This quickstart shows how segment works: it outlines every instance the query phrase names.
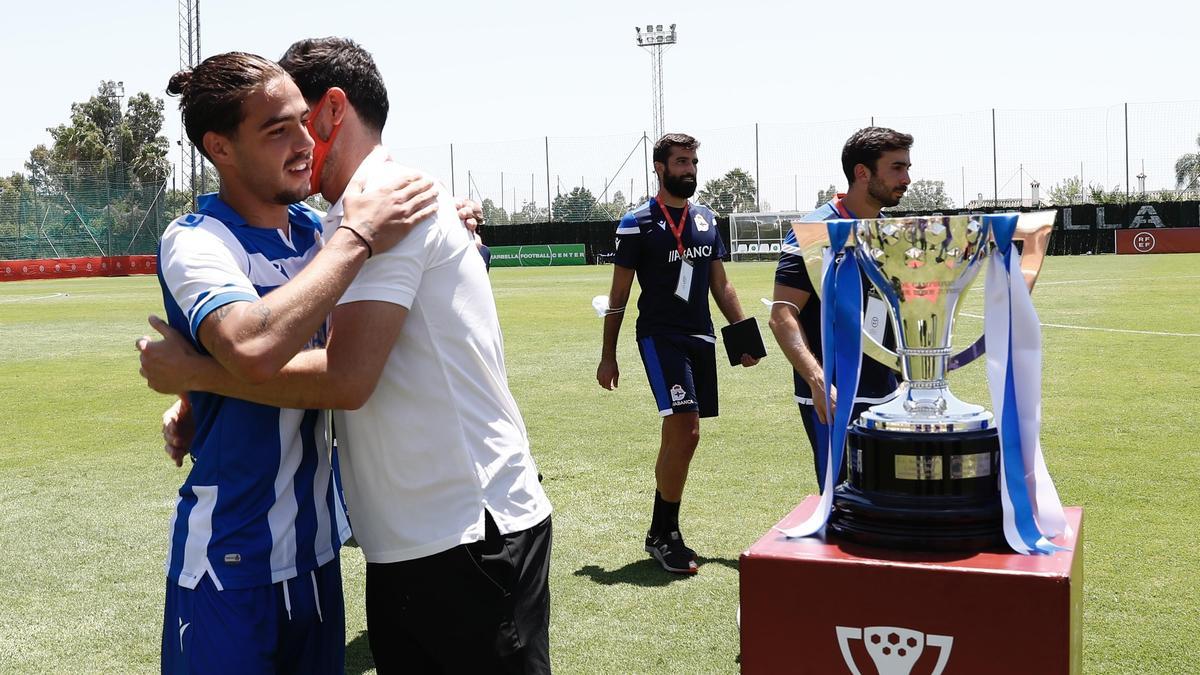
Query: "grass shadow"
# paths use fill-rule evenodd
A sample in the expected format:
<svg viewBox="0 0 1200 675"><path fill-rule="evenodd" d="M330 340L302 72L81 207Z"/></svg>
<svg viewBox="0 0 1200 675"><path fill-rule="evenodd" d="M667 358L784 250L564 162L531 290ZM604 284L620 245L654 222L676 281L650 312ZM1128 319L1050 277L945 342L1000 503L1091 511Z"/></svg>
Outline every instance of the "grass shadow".
<svg viewBox="0 0 1200 675"><path fill-rule="evenodd" d="M607 570L597 565L586 565L575 571L574 576L590 578L594 583L606 586L626 584L644 587L662 587L689 578L694 575L669 573L662 569L657 561L648 558L628 563L616 569ZM738 566L738 560L699 557L698 562L701 572L706 565L713 564L721 565L736 570Z"/></svg>
<svg viewBox="0 0 1200 675"><path fill-rule="evenodd" d="M348 675L359 675L375 669L373 658L369 646L367 631L363 630L346 646L345 662L346 666L345 671Z"/></svg>

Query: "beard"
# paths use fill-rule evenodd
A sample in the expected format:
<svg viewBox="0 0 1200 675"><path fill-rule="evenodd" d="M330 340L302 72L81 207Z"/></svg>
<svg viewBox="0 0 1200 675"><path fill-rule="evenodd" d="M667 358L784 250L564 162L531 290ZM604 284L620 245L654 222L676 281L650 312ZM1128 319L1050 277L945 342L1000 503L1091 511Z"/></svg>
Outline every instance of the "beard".
<svg viewBox="0 0 1200 675"><path fill-rule="evenodd" d="M312 193L311 186L313 173L303 184L294 187L286 186L278 187L273 196L274 203L281 205L290 205L306 200ZM288 160L283 167L285 175L289 175L287 169L295 166L302 162L307 162L310 171L314 171L315 156L310 152L300 152Z"/></svg>
<svg viewBox="0 0 1200 675"><path fill-rule="evenodd" d="M687 174L678 176L667 173L663 175L663 186L666 191L675 196L686 200L695 194L697 187L697 183L694 174Z"/></svg>
<svg viewBox="0 0 1200 675"><path fill-rule="evenodd" d="M868 194L884 207L893 207L899 204L901 198L894 196L894 190L889 189L880 178L873 176L869 179L868 186ZM900 189L903 194L905 190L902 186Z"/></svg>
<svg viewBox="0 0 1200 675"><path fill-rule="evenodd" d="M273 198L274 203L280 205L291 205L305 200L309 195L309 190L307 186L303 188L284 189L276 193Z"/></svg>

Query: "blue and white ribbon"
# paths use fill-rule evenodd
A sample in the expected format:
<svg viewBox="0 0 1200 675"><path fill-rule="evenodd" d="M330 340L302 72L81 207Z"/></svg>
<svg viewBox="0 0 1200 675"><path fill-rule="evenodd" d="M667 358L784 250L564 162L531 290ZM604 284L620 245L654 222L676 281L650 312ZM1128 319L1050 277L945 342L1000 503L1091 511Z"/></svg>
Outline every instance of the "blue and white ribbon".
<svg viewBox="0 0 1200 675"><path fill-rule="evenodd" d="M842 402L833 415L827 413L824 436L828 440L820 450L824 457L824 472L820 499L816 510L800 525L780 531L788 537L804 537L818 533L823 529L831 512L835 483L840 472L860 374L862 353L861 344L863 287L861 274L853 250L846 247L852 240L855 220L831 220L827 222L830 241L829 257L826 262L822 286L822 321L821 325L826 411L835 410L833 399L834 389L841 394Z"/></svg>
<svg viewBox="0 0 1200 675"><path fill-rule="evenodd" d="M996 245L985 280L985 336L988 381L1001 445L1001 490L1004 534L1011 548L1021 554L1048 553L1065 549L1048 540L1068 533L1069 529L1061 503L1044 461L1040 444L1041 412L1041 335L1040 326L1020 265L1020 255L1012 244L1018 215L987 216Z"/></svg>

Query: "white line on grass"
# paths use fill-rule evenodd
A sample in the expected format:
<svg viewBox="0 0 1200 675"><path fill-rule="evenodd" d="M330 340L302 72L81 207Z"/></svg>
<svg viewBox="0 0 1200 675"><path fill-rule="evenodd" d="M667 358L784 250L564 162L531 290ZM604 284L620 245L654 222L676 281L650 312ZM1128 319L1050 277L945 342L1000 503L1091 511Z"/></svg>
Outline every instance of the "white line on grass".
<svg viewBox="0 0 1200 675"><path fill-rule="evenodd" d="M20 297L4 298L0 297L0 304L5 303L32 301L50 299L58 297L65 297L66 293L56 293L51 295L31 297Z"/></svg>
<svg viewBox="0 0 1200 675"><path fill-rule="evenodd" d="M1199 333L1181 333L1108 328L1070 325L1047 323L1041 323L1040 326L1068 329L1105 332L1178 337L1200 337ZM959 313L963 316L982 320L984 316L965 312Z"/></svg>
<svg viewBox="0 0 1200 675"><path fill-rule="evenodd" d="M1071 280L1049 281L1038 281L1037 286L1052 285L1117 282L1138 281L1140 282L1149 281L1172 281L1180 279L1200 279L1200 275L1186 275L1184 276L1150 277L1128 278L1104 278Z"/></svg>

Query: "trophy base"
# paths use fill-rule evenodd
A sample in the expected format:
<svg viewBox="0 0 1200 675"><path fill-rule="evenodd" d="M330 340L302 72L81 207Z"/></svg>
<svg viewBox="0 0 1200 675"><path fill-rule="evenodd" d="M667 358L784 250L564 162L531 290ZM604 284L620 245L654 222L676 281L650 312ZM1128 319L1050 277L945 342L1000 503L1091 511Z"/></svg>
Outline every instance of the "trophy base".
<svg viewBox="0 0 1200 675"><path fill-rule="evenodd" d="M999 444L996 429L954 433L926 434L882 431L853 426L849 432L847 481L835 489L829 530L846 540L876 547L941 551L975 551L1004 545L999 482Z"/></svg>

